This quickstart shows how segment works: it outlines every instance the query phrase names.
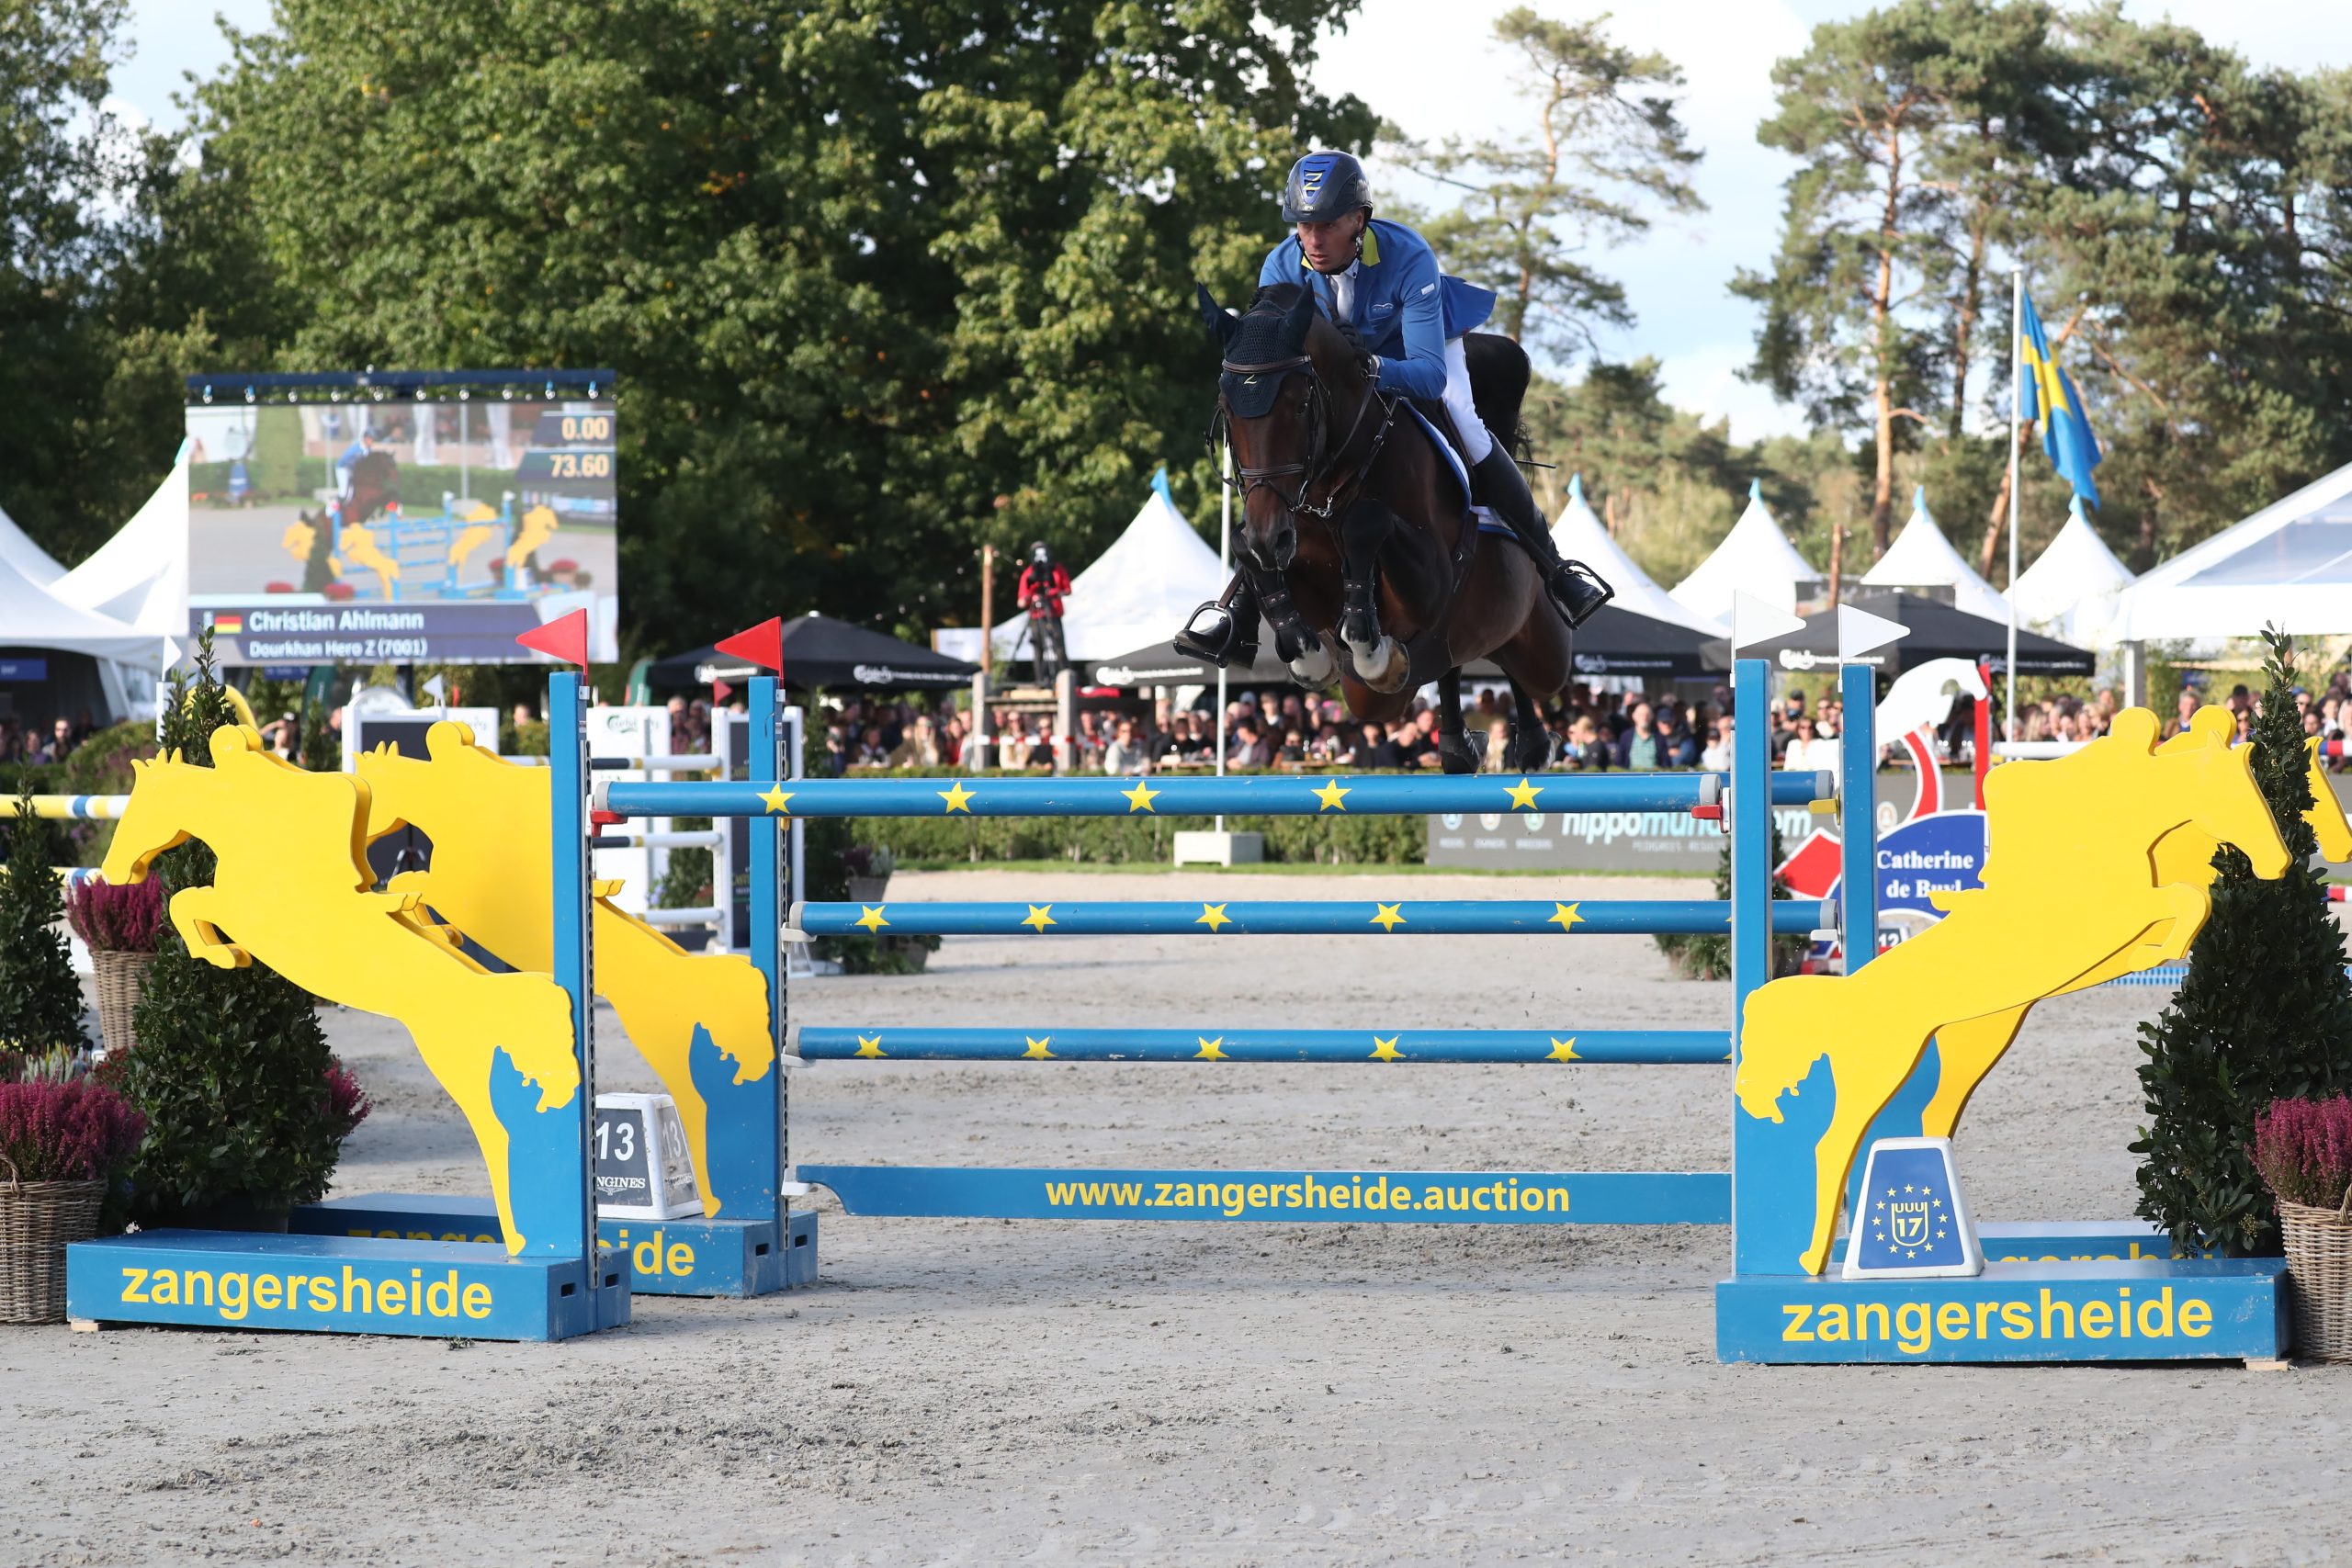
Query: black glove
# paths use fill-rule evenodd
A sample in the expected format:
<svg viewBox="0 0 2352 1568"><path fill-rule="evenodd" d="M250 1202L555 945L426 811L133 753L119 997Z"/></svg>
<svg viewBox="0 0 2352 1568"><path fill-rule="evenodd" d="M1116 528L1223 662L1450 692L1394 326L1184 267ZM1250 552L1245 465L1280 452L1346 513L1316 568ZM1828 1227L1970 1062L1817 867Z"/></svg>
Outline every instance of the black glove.
<svg viewBox="0 0 2352 1568"><path fill-rule="evenodd" d="M1341 321L1334 323L1348 346L1367 381L1376 381L1380 359L1366 347L1352 323Z"/></svg>

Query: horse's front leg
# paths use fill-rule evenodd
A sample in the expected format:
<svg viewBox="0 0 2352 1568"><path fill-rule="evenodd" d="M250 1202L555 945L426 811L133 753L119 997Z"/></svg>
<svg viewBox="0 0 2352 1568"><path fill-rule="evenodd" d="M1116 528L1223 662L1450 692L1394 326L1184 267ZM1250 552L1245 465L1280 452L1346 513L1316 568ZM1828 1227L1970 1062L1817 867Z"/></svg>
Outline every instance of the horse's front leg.
<svg viewBox="0 0 2352 1568"><path fill-rule="evenodd" d="M1370 690L1385 694L1400 691L1409 676L1409 660L1402 644L1381 630L1377 614L1377 564L1380 551L1398 525L1396 515L1380 502L1365 500L1351 507L1342 518L1340 533L1342 550L1342 611L1338 634L1347 648L1357 676Z"/></svg>
<svg viewBox="0 0 2352 1568"><path fill-rule="evenodd" d="M216 922L225 902L215 886L187 887L172 895L167 906L169 918L184 941L190 954L223 969L245 967L252 962L246 951L224 936Z"/></svg>
<svg viewBox="0 0 2352 1568"><path fill-rule="evenodd" d="M1307 625L1294 601L1287 576L1278 569L1252 572L1260 604L1275 637L1277 655L1286 663L1295 682L1309 690L1321 691L1339 676L1338 661L1321 637Z"/></svg>

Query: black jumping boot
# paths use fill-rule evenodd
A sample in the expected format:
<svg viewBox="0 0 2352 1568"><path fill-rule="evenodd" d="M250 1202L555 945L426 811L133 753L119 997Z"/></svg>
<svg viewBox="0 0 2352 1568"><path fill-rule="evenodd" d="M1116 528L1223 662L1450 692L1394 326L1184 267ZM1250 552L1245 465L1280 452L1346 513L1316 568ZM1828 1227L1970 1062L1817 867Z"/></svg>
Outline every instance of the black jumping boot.
<svg viewBox="0 0 2352 1568"><path fill-rule="evenodd" d="M1553 541L1550 531L1516 463L1498 441L1472 470L1475 499L1498 515L1530 553L1543 577L1548 595L1572 627L1581 625L1613 597L1613 589L1583 563L1564 560Z"/></svg>
<svg viewBox="0 0 2352 1568"><path fill-rule="evenodd" d="M1256 631L1260 610L1245 575L1237 571L1219 599L1199 605L1172 641L1178 652L1201 660L1219 669L1237 663L1246 666L1254 662L1257 655Z"/></svg>

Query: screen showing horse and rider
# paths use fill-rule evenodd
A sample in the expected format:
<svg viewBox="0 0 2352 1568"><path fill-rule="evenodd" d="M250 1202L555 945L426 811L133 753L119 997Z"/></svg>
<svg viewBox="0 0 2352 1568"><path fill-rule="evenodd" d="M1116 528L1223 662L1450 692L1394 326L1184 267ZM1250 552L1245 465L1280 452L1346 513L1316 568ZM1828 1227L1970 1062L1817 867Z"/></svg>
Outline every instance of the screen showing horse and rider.
<svg viewBox="0 0 2352 1568"><path fill-rule="evenodd" d="M515 634L579 607L589 609L596 658L616 657L616 416L610 382L533 373L527 397L507 374L414 373L396 393L379 377L203 378L186 414L190 448L190 630L209 626L227 663L512 660Z"/></svg>

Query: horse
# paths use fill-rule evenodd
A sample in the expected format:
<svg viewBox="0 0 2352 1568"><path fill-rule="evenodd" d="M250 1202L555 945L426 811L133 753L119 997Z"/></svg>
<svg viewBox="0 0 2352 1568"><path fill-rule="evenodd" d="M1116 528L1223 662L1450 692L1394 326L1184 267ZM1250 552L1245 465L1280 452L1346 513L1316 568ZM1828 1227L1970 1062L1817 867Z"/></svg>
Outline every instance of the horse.
<svg viewBox="0 0 2352 1568"><path fill-rule="evenodd" d="M356 774L369 789L366 833L371 841L408 825L421 830L434 846L429 869L394 874L387 891L419 895L435 916L517 969L545 971L553 967L548 771L512 764L474 742L469 726L447 720L427 729L425 761L378 747L357 758ZM774 1099L773 1084L760 1086L775 1064L766 984L757 968L731 953L695 954L609 901L619 884L598 882L592 890L593 980L679 1110L707 1217L719 1216L727 1196L712 1189L711 1124L761 1112L760 1095Z"/></svg>
<svg viewBox="0 0 2352 1568"><path fill-rule="evenodd" d="M1954 1056L1983 1055L1967 1043L1971 1021L1986 1021L1976 1046L1992 1045L1991 1057L1947 1064L1956 1098L1937 1118L1948 1125L1977 1077L1998 1057L2033 1002L2185 953L2211 912L2210 874L2199 881L2182 854L2159 852L2173 834L2192 834L2185 845L2231 844L2249 857L2256 876L2277 879L2291 859L2252 773L2251 748L2232 749L2224 710L2159 750L2157 716L2143 708L2119 713L2109 734L2059 760L2009 764L1986 779L1988 849L1981 886L1935 897L1946 919L1849 975L1775 979L1751 994L1744 1012L1735 1094L1747 1117L1782 1122L1781 1105L1825 1059L1830 1066L1831 1116L1815 1146L1812 1235L1796 1260L1805 1273L1818 1274L1826 1259L1849 1168L1869 1128L1915 1070L1932 1038Z"/></svg>
<svg viewBox="0 0 2352 1568"><path fill-rule="evenodd" d="M193 956L227 970L260 960L312 995L394 1019L408 1028L428 1068L462 1111L483 1156L508 1251L521 1251L536 1221L514 1212L510 1163L534 1144L534 1129L503 1119L500 1100L513 1115L543 1114L570 1105L582 1087L570 999L545 974L492 975L415 914L416 895L374 892L364 850L368 786L350 774L305 773L266 750L255 729L225 724L210 735L209 769L175 755L133 763L134 785L103 866L105 880L118 886L143 880L157 856L194 838L211 847L218 863L214 882L173 892L167 914ZM501 1090L520 1081L537 1098Z"/></svg>
<svg viewBox="0 0 2352 1568"><path fill-rule="evenodd" d="M1535 567L1521 549L1482 543L1463 478L1421 415L1378 390L1350 344L1301 285L1283 283L1262 288L1238 319L1227 313L1204 287L1197 291L1202 317L1223 348L1214 439L1229 440L1243 514L1238 556L1295 680L1313 691L1339 681L1349 712L1358 720L1390 722L1407 712L1413 692L1434 679L1441 691L1441 758L1446 773L1473 773L1478 764L1463 730L1459 671L1468 661L1490 657L1509 678L1515 706L1505 765L1521 773L1543 769L1553 753L1538 704L1566 685L1572 633L1548 599ZM1525 354L1507 339L1471 333L1485 386L1479 413L1500 441L1513 439L1528 374Z"/></svg>

